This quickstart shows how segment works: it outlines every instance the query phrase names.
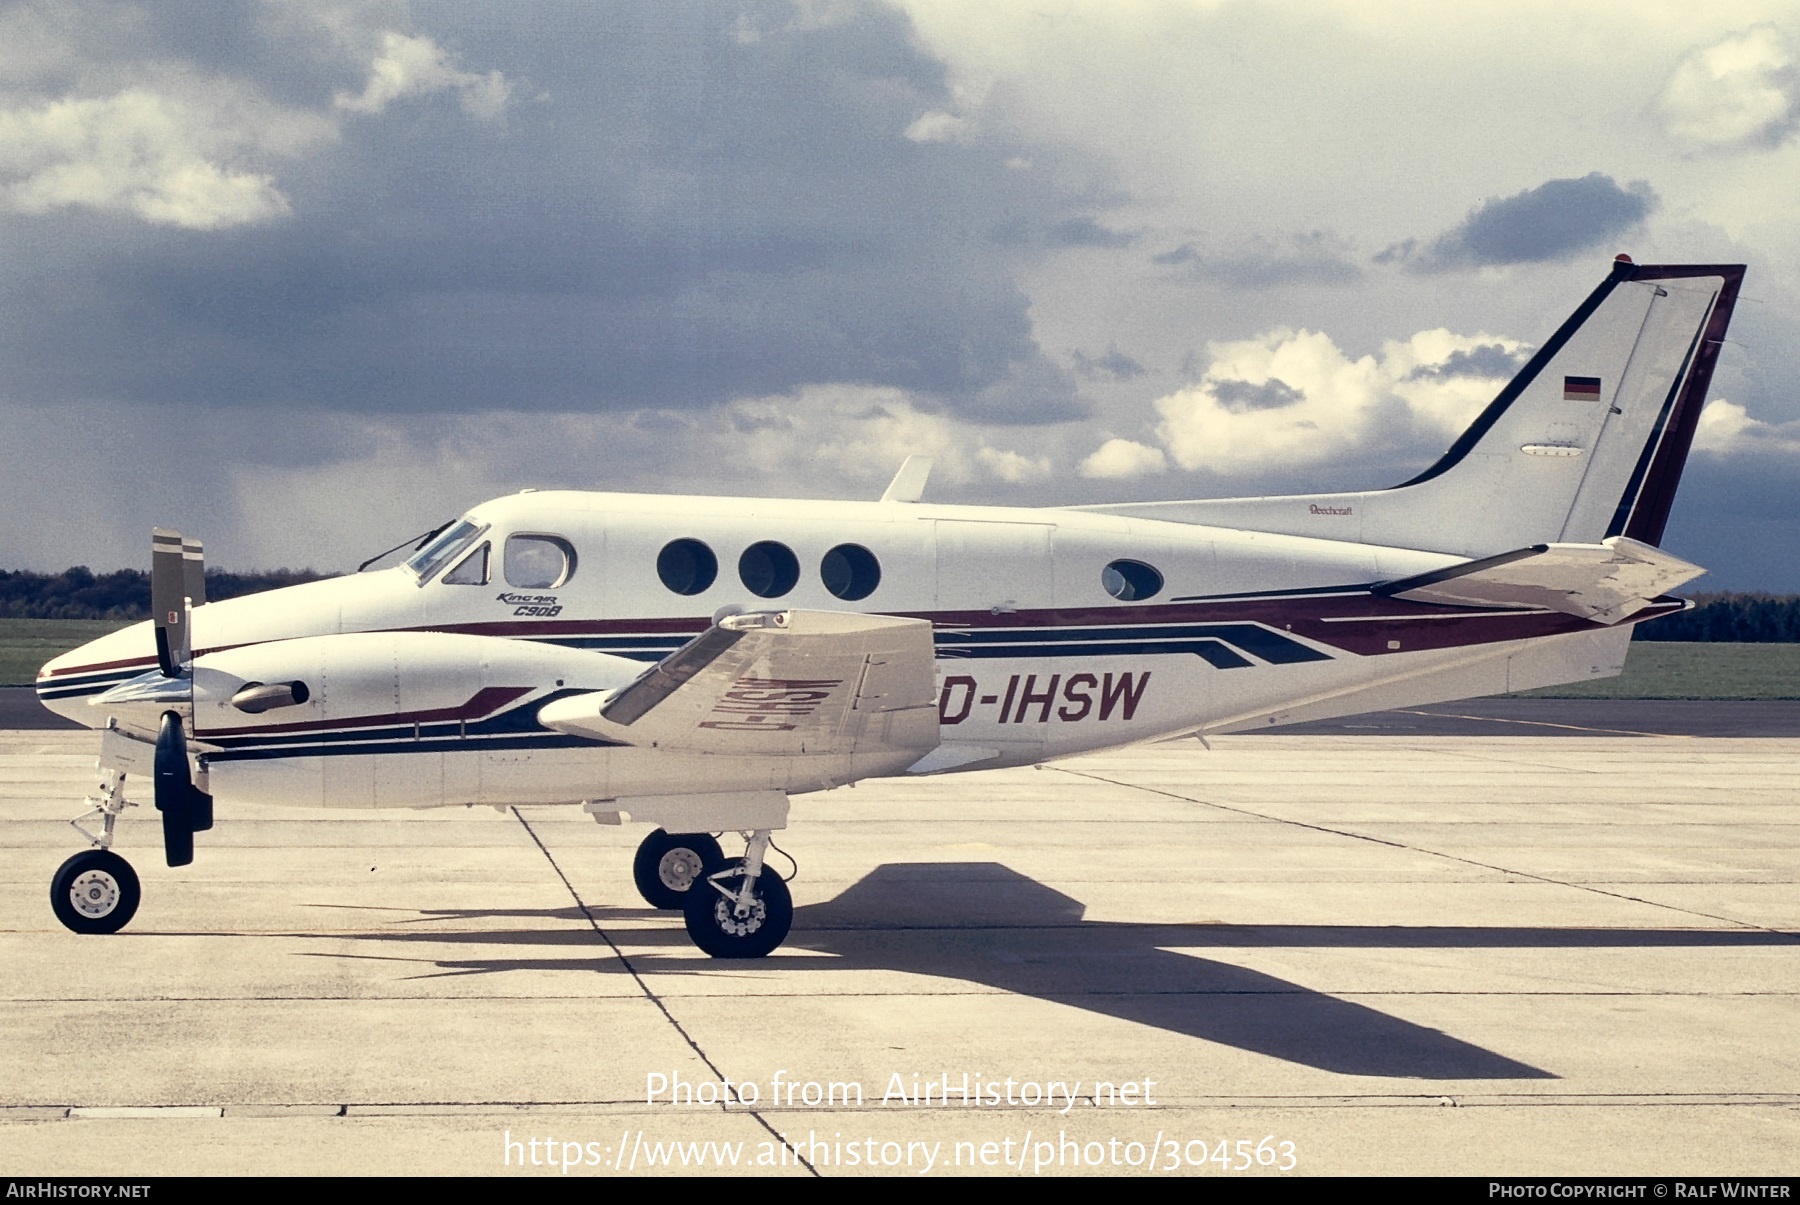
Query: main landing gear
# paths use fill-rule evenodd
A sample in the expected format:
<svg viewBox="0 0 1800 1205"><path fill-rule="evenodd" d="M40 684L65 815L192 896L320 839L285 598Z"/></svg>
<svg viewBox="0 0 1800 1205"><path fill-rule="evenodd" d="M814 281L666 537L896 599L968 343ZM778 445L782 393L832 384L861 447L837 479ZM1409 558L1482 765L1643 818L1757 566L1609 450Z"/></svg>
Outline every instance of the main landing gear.
<svg viewBox="0 0 1800 1205"><path fill-rule="evenodd" d="M725 865L725 859L718 842L708 833L671 834L659 828L649 834L640 845L634 858L633 871L635 883L641 895L652 907L663 910L681 910L690 890L696 882Z"/></svg>
<svg viewBox="0 0 1800 1205"><path fill-rule="evenodd" d="M765 871L763 861L769 846L769 830L758 830L751 835L744 858L731 861L694 885L683 906L685 924L691 939L704 952L716 958L761 958L775 950L789 933L793 917L793 904L786 884L778 874Z"/></svg>
<svg viewBox="0 0 1800 1205"><path fill-rule="evenodd" d="M764 859L771 842L769 829L750 832L744 857L728 860L711 834L671 834L660 828L649 834L638 847L633 866L635 884L646 902L661 910L681 910L690 939L704 952L718 958L757 958L766 956L781 944L791 928L793 908L787 885L778 874L764 870Z"/></svg>

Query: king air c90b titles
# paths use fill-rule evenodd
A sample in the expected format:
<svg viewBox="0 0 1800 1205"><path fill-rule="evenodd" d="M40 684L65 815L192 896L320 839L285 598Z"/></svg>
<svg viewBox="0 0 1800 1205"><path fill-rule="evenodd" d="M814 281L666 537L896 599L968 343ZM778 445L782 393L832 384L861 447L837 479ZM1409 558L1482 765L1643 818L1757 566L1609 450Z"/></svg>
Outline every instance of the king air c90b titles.
<svg viewBox="0 0 1800 1205"><path fill-rule="evenodd" d="M116 932L139 903L137 875L110 847L129 777L150 779L170 866L187 864L218 803L233 815L270 805L393 808L574 804L603 820L653 823L633 866L639 890L653 906L681 910L695 944L715 957L761 957L786 937L793 909L784 880L764 864L772 833L786 826L790 796L871 778L1017 766L1127 743L1233 731L1616 675L1634 623L1687 605L1666 593L1702 572L1657 548L1744 272L1741 265L1639 266L1624 258L1433 466L1401 486L1372 492L1036 509L922 504L928 461L909 459L880 501L861 503L532 491L482 504L427 539L403 566L205 604L198 546L162 529L153 537L153 620L106 636L46 664L36 686L46 707L102 731L93 846L64 863L51 886L55 914L77 933ZM742 833L744 854L727 859L712 833Z"/></svg>

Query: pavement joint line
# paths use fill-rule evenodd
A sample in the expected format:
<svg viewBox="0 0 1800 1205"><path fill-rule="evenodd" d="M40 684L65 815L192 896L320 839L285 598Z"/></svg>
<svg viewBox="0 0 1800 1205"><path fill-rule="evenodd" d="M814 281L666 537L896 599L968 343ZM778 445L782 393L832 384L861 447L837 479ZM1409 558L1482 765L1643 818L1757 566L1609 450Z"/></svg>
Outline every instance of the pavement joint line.
<svg viewBox="0 0 1800 1205"><path fill-rule="evenodd" d="M1509 999L1556 998L1578 999L1599 998L1787 999L1800 996L1800 991L1780 990L1706 991L1651 988L1639 990L1556 990L1523 988L1515 990L1427 989L1349 989L1330 993L1343 999L1364 999L1449 997L1454 998L1486 997ZM1201 998L1303 996L1317 995L1313 988L1285 989L1152 989L1110 992L1102 990L1032 994L1034 999L1053 1000L1182 997ZM795 990L757 993L758 998L851 999L903 999L922 1001L951 998L990 998L1015 994L1005 989L948 989L939 991L879 992ZM405 996L366 997L283 997L283 1002L329 1003L488 1002L535 1002L592 999L584 996L540 996L518 997L467 996L443 999ZM53 1000L5 1000L1 1004L118 1004L118 998L60 998ZM154 1003L255 1003L248 997L195 998L155 998ZM1233 946L1212 947L1172 945L1172 951L1207 950L1240 951L1255 947ZM685 993L681 999L735 999L735 993Z"/></svg>
<svg viewBox="0 0 1800 1205"><path fill-rule="evenodd" d="M1534 720L1473 716L1454 713L1404 709L1397 709L1399 714L1433 718L1443 718L1511 724L1533 727L1542 727L1609 735L1622 735L1671 740L1687 740L1702 739L1691 734L1677 734L1594 727Z"/></svg>
<svg viewBox="0 0 1800 1205"><path fill-rule="evenodd" d="M1233 1094L1185 1096L1138 1108L1139 1112L1167 1113L1216 1108L1486 1108L1678 1107L1683 1108L1800 1108L1800 1093L1558 1092L1468 1093L1454 1092L1376 1093ZM117 1106L27 1103L0 1105L0 1125L13 1124L7 1114L35 1114L21 1122L49 1120L43 1114L60 1114L63 1120L278 1120L304 1114L306 1119L377 1119L429 1113L488 1112L658 1111L636 1100L591 1100L533 1101L424 1101L288 1102L240 1101L219 1105L170 1104ZM865 1106L767 1110L777 1114L855 1116L883 1111ZM984 1111L1031 1114L1046 1111L1044 1106L983 1106ZM743 1106L724 1106L722 1113L755 1115Z"/></svg>
<svg viewBox="0 0 1800 1205"><path fill-rule="evenodd" d="M1508 756L1498 752L1479 752L1471 751L1464 754L1469 760L1488 762L1510 766L1524 765L1538 770L1551 771L1559 774L1572 773L1603 775L1611 772L1607 769L1598 769L1581 766L1566 766L1535 758L1527 758L1515 755Z"/></svg>
<svg viewBox="0 0 1800 1205"><path fill-rule="evenodd" d="M1492 864L1450 853L1402 842L1391 841L1364 833L1270 815L1214 801L1197 799L1160 788L1122 781L1054 764L1051 769L1067 774L1264 820L1435 857L1549 885L1560 886L1753 930L1777 934L1800 944L1800 933L1642 898L1589 885Z"/></svg>
<svg viewBox="0 0 1800 1205"><path fill-rule="evenodd" d="M613 952L649 1001L659 1010L668 1022L721 1083L728 1078L673 1014L665 1002L653 991L625 953L603 928L546 846L517 807L509 807L511 812L540 850L595 932ZM791 1149L795 1158L815 1179L820 1176L818 1169L795 1149L790 1148L786 1138L757 1109L745 1107L744 1112L755 1119L785 1149Z"/></svg>

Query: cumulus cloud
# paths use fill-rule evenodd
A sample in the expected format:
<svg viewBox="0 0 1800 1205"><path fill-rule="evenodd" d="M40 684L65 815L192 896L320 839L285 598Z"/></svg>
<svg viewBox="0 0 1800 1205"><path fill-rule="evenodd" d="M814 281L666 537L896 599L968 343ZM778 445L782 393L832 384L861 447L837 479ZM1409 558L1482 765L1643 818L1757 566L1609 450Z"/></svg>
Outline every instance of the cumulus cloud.
<svg viewBox="0 0 1800 1205"><path fill-rule="evenodd" d="M903 131L903 138L918 143L953 143L967 141L971 134L973 127L969 119L943 110L932 110L921 115Z"/></svg>
<svg viewBox="0 0 1800 1205"><path fill-rule="evenodd" d="M816 385L786 395L738 400L720 408L731 429L727 432L705 412L690 415L677 411L647 411L640 414L654 444L641 447L636 454L650 463L696 459L710 466L708 475L720 486L762 493L757 483L788 482L787 489L813 494L855 496L859 491L876 497L907 455L932 455L935 480L963 481L984 475L962 448L954 418L922 409L901 390L851 385Z"/></svg>
<svg viewBox="0 0 1800 1205"><path fill-rule="evenodd" d="M399 5L243 6L225 31L174 16L144 15L144 37L67 38L72 67L9 112L0 135L0 207L31 210L34 232L0 260L0 304L20 320L0 325L0 394L35 403L96 396L145 403L403 412L706 410L744 396L777 396L827 381L895 388L978 424L1049 425L1087 414L1074 382L1037 344L1025 281L1057 230L1065 242L1109 237L1080 173L1012 170L1010 159L1067 162L999 122L972 141L908 141L899 135L924 112L965 113L971 98L920 45L904 13L882 2L749 5L755 37L742 37L735 5L686 7L653 0L617 0L601 19L581 9L557 20L496 20L480 5L432 7L433 19L459 23L459 39L398 23ZM134 230L84 224L73 207L108 208L144 221L237 231L233 238L134 242ZM486 67L527 63L540 100L511 103L508 77ZM153 82L78 102L52 101L93 79L136 80ZM157 72L236 83L174 89ZM456 107L507 124L440 119ZM315 133L312 142L292 136L277 116ZM1007 227L1034 233L1010 244L995 235Z"/></svg>
<svg viewBox="0 0 1800 1205"><path fill-rule="evenodd" d="M1363 271L1351 260L1349 243L1333 233L1317 230L1283 237L1254 236L1226 246L1206 240L1191 240L1151 257L1152 262L1192 279L1214 282L1236 288L1261 289L1295 285L1346 284L1360 279Z"/></svg>
<svg viewBox="0 0 1800 1205"><path fill-rule="evenodd" d="M1246 475L1279 466L1302 466L1330 462L1360 450L1401 448L1424 438L1439 440L1463 429L1510 375L1504 368L1526 349L1518 341L1484 334L1465 336L1441 329L1418 332L1408 340L1385 342L1379 354L1351 359L1324 333L1278 329L1253 339L1210 345L1210 363L1199 382L1156 402L1162 420L1156 432L1176 464L1185 469L1204 469L1226 475ZM1131 449L1113 452L1121 464Z"/></svg>
<svg viewBox="0 0 1800 1205"><path fill-rule="evenodd" d="M456 92L463 110L470 116L491 121L504 113L512 88L499 70L482 74L460 70L453 63L450 54L428 37L387 31L380 34L380 49L370 65L368 77L361 94L338 93L333 101L339 108L356 113L379 114L393 101L447 90Z"/></svg>
<svg viewBox="0 0 1800 1205"><path fill-rule="evenodd" d="M511 86L499 72L464 72L428 37L397 32L357 33L355 12L296 8L237 14L213 41L195 32L193 21L159 13L127 18L115 10L69 6L32 22L10 13L3 32L23 36L31 58L0 56L1 77L13 86L10 102L0 109L0 207L25 216L75 209L127 214L153 225L208 230L260 225L293 213L293 199L277 178L290 164L338 142L343 113L379 114L396 99L453 90L468 115L491 120L504 112ZM331 108L306 83L339 67L348 44L379 43L360 93L339 92Z"/></svg>
<svg viewBox="0 0 1800 1205"><path fill-rule="evenodd" d="M1078 374L1089 379L1129 380L1143 375L1146 371L1142 364L1119 349L1116 344L1109 344L1107 352L1102 355L1090 357L1078 350L1072 352L1071 356Z"/></svg>
<svg viewBox="0 0 1800 1205"><path fill-rule="evenodd" d="M1800 420L1776 424L1750 417L1747 407L1718 397L1708 403L1701 414L1695 434L1693 446L1695 450L1727 455L1745 452L1772 452L1792 455L1800 452Z"/></svg>
<svg viewBox="0 0 1800 1205"><path fill-rule="evenodd" d="M299 154L333 136L331 124L318 116L270 105L242 86L188 82L171 90L133 88L103 97L59 99L0 111L0 196L11 211L30 215L71 208L127 213L153 224L208 230L263 222L290 212L289 199L276 187L273 175L249 165Z"/></svg>
<svg viewBox="0 0 1800 1205"><path fill-rule="evenodd" d="M1050 477L1052 470L1052 463L1048 457L1032 458L1016 451L1000 449L985 445L976 450L975 459L992 477L1010 484L1018 484Z"/></svg>
<svg viewBox="0 0 1800 1205"><path fill-rule="evenodd" d="M1424 363L1413 370L1411 376L1415 378L1442 380L1463 377L1471 377L1485 380L1510 378L1524 365L1529 349L1516 345L1509 346L1501 343L1490 343L1454 351L1441 362Z"/></svg>
<svg viewBox="0 0 1800 1205"><path fill-rule="evenodd" d="M1059 223L1051 227L1047 240L1049 245L1057 247L1089 247L1117 249L1131 245L1137 238L1136 234L1115 230L1107 227L1091 216L1083 215Z"/></svg>
<svg viewBox="0 0 1800 1205"><path fill-rule="evenodd" d="M1212 382L1211 395L1227 410L1233 413L1284 408L1303 401L1306 394L1278 378L1272 377L1257 384L1246 380L1226 379Z"/></svg>
<svg viewBox="0 0 1800 1205"><path fill-rule="evenodd" d="M1166 471L1167 458L1161 449L1126 439L1116 437L1107 440L1091 454L1080 462L1077 468L1078 475L1091 479L1126 479Z"/></svg>
<svg viewBox="0 0 1800 1205"><path fill-rule="evenodd" d="M1048 477L1050 458L994 446L983 431L921 408L899 390L840 384L811 386L790 395L743 399L704 411L642 410L599 424L584 416L491 413L448 416L425 428L402 416L358 416L347 419L344 439L317 463L239 468L227 480L234 525L255 550L250 563L273 564L284 557L341 568L407 534L483 500L528 486L733 495L876 499L909 454L934 458L928 497L961 486L1015 485ZM346 517L340 502L345 497L369 500Z"/></svg>
<svg viewBox="0 0 1800 1205"><path fill-rule="evenodd" d="M1658 199L1646 181L1635 181L1622 188L1608 175L1594 172L1579 178L1554 179L1511 196L1484 201L1459 224L1421 248L1417 240L1407 240L1389 247L1374 258L1378 263L1406 263L1418 270L1431 271L1552 261L1601 246L1643 222L1656 207Z"/></svg>
<svg viewBox="0 0 1800 1205"><path fill-rule="evenodd" d="M1777 146L1800 126L1800 63L1791 44L1774 25L1761 25L1733 34L1687 55L1675 68L1657 100L1657 111L1669 136L1688 147L1703 149Z"/></svg>

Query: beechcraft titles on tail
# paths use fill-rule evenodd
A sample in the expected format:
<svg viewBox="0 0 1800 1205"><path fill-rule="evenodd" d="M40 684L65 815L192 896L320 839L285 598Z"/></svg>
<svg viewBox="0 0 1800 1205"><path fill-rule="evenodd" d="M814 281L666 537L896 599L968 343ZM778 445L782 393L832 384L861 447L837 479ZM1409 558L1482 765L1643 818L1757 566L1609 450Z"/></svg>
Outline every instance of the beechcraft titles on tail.
<svg viewBox="0 0 1800 1205"><path fill-rule="evenodd" d="M1638 266L1624 258L1433 466L1399 486L1369 492L1031 509L923 503L929 461L911 457L879 502L836 502L530 491L482 504L423 539L404 565L208 604L198 544L161 528L153 534L152 621L105 636L44 666L36 687L46 707L101 731L97 792L76 824L93 844L61 867L51 886L55 914L77 933L116 932L140 900L136 874L112 848L116 818L139 790L160 810L167 862L184 866L212 823L280 805L382 808L564 804L653 827L634 859L636 885L652 906L681 911L694 942L715 957L761 957L785 938L793 911L786 884L764 861L793 796L871 778L1020 766L1121 744L1298 722L1618 674L1634 622L1684 607L1667 594L1702 571L1658 548L1744 271L1740 265ZM743 854L727 859L713 833L742 833Z"/></svg>

